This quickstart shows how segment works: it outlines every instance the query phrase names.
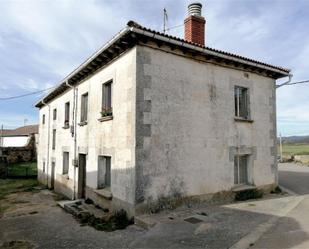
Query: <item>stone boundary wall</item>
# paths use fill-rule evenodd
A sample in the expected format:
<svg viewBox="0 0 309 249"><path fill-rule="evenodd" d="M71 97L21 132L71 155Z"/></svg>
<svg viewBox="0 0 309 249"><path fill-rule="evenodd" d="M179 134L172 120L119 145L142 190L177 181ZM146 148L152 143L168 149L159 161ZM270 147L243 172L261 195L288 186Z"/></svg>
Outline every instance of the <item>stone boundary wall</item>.
<svg viewBox="0 0 309 249"><path fill-rule="evenodd" d="M35 139L34 135L31 135L29 141L27 145L23 147L5 147L1 148L2 154L4 156L7 158L7 161L10 165L10 163L27 162L32 161L36 161L36 152Z"/></svg>

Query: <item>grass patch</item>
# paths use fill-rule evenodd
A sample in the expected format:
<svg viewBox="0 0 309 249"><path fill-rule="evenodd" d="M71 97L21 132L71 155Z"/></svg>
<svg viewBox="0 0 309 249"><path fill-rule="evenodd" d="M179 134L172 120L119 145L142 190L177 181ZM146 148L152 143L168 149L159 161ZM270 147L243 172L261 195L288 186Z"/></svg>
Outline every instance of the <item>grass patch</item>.
<svg viewBox="0 0 309 249"><path fill-rule="evenodd" d="M261 190L253 189L249 189L251 190L246 190L237 192L235 195L235 200L238 201L243 201L251 199L258 199L263 197L263 192Z"/></svg>
<svg viewBox="0 0 309 249"><path fill-rule="evenodd" d="M282 149L282 150L284 156L301 155L309 155L309 144L283 144ZM278 152L280 152L280 150L278 147Z"/></svg>
<svg viewBox="0 0 309 249"><path fill-rule="evenodd" d="M20 192L25 191L34 191L34 189L33 187L37 186L38 183L36 179L0 179L0 200L5 198L8 195L12 193Z"/></svg>
<svg viewBox="0 0 309 249"><path fill-rule="evenodd" d="M8 166L8 172L9 176L28 176L37 175L37 162L24 162L20 163L10 164Z"/></svg>
<svg viewBox="0 0 309 249"><path fill-rule="evenodd" d="M91 214L87 212L81 212L77 217L80 221L82 225L88 225L93 227L97 230L109 232L121 229L125 229L128 226L134 223L134 219L129 219L126 212L124 210L120 210L105 218L98 218Z"/></svg>

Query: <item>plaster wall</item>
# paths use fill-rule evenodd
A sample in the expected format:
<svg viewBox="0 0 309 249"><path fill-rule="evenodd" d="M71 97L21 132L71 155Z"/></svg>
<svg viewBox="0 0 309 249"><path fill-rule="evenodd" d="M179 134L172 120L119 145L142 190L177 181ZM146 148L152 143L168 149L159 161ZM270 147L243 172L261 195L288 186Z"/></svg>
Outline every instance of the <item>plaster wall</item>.
<svg viewBox="0 0 309 249"><path fill-rule="evenodd" d="M257 186L276 184L277 174L275 136L276 132L275 93L275 80L259 75L199 61L144 46L138 46L137 53L137 109L136 126L137 144L136 199L138 203L142 203L154 201L164 197L192 196L231 190L234 186L234 154L249 154L249 173L250 183ZM252 122L242 122L234 120L234 89L235 85L249 88L250 102L250 109Z"/></svg>
<svg viewBox="0 0 309 249"><path fill-rule="evenodd" d="M97 190L98 156L112 156L111 171L111 189L109 190L112 194L114 199L121 199L129 205L134 205L135 149L135 106L135 74L136 70L135 47L100 70L95 74L82 82L77 87L78 96L77 117L77 154L86 154L86 182L87 190ZM54 187L73 199L74 191L76 198L78 175L78 168L73 166L74 150L74 139L69 129L64 129L65 103L70 101L70 125L72 125L73 109L73 90L69 90L48 104L40 109L40 116L38 162L38 166L40 174L39 178L43 183L45 178L51 175L51 162L54 161L56 166L55 175L58 186ZM112 95L113 119L104 122L98 121L101 117L102 91L102 84L112 80ZM87 124L83 125L80 122L81 96L88 91L88 117ZM69 152L69 173L65 175L63 173L63 152ZM52 148L52 130L56 128L56 147L54 151ZM48 125L50 125L50 131L49 156L47 151L48 131ZM57 119L53 121L52 114L55 107L57 110ZM46 123L42 125L42 115L45 114ZM43 162L46 161L46 166L45 173L43 173ZM50 108L50 116L48 119L48 108ZM49 161L47 167L47 161L49 157Z"/></svg>
<svg viewBox="0 0 309 249"><path fill-rule="evenodd" d="M26 146L31 137L28 136L2 136L2 142L0 137L1 145L4 147L21 147Z"/></svg>

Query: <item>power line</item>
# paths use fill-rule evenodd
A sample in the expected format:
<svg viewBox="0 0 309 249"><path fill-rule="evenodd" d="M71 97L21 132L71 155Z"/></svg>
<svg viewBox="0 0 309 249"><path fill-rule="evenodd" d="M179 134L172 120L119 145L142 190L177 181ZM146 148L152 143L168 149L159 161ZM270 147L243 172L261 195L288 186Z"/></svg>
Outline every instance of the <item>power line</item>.
<svg viewBox="0 0 309 249"><path fill-rule="evenodd" d="M281 86L293 85L300 84L309 83L309 80L305 80L303 81L294 82L288 83L284 83L280 85L276 85L276 88L283 87Z"/></svg>
<svg viewBox="0 0 309 249"><path fill-rule="evenodd" d="M2 101L14 99L21 98L29 96L38 94L52 89L56 87L54 86L49 88L48 88L25 94L14 96L0 98L0 101ZM309 83L309 80L303 80L305 81L292 82L284 85L293 85L300 84ZM167 30L168 30L182 26L184 25L182 24L183 25L179 25L166 29ZM281 86L283 85L278 85L277 84L277 88Z"/></svg>
<svg viewBox="0 0 309 249"><path fill-rule="evenodd" d="M33 92L28 93L20 95L7 97L0 98L0 101L15 99L20 98L26 97L32 95L36 95L36 94L44 92L52 89L56 87L54 86L52 87L40 90Z"/></svg>
<svg viewBox="0 0 309 249"><path fill-rule="evenodd" d="M294 82L286 84L287 85L293 85L298 84L309 83L309 80L306 80L302 81Z"/></svg>
<svg viewBox="0 0 309 249"><path fill-rule="evenodd" d="M182 26L184 26L184 24L178 24L180 25L173 26L169 28L164 29L163 32L165 32L173 29L178 28Z"/></svg>

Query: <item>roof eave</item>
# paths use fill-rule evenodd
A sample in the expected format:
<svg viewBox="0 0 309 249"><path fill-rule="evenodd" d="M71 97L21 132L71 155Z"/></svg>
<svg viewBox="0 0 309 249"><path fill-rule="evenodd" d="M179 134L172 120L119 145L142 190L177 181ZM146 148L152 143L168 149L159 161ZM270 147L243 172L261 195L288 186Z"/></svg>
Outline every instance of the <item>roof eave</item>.
<svg viewBox="0 0 309 249"><path fill-rule="evenodd" d="M267 65L263 63L255 62L254 60L250 61L245 59L234 57L236 56L224 54L221 52L215 51L211 49L197 45L192 44L183 40L174 39L174 38L159 34L160 33L155 33L145 30L141 28L134 27L130 27L131 31L135 32L142 35L147 36L151 38L159 40L163 42L171 43L175 45L183 47L200 52L206 55L209 55L219 57L227 60L236 62L266 70L276 73L277 75L276 79L289 76L290 74L290 70L272 66L271 65Z"/></svg>
<svg viewBox="0 0 309 249"><path fill-rule="evenodd" d="M67 88L66 83L67 82L68 82L75 76L83 70L87 68L91 62L106 50L107 50L118 40L125 35L130 32L130 28L127 26L119 32L109 41L106 44L93 54L87 59L78 67L67 76L58 83L56 87L51 90L48 94L35 103L35 107L40 108L45 105L46 105L45 101L48 103L47 98L56 91L61 89L62 87Z"/></svg>
<svg viewBox="0 0 309 249"><path fill-rule="evenodd" d="M130 33L131 36L140 35L166 43L172 44L206 55L215 57L256 68L274 73L273 78L277 79L291 75L290 74L290 70L274 66L247 58L235 55L222 51L217 50L189 42L179 38L167 35L147 29L131 21L130 21L126 27L119 32L108 42L101 48L92 55L77 68L57 84L59 85L54 88L45 96L36 103L34 107L40 108L45 105L56 96L70 88L66 84L67 82L73 85L77 84L84 75L88 76L89 74L93 73L103 65L99 65L94 71L90 70L93 62L101 56L104 56L104 53L108 53L108 50L114 50L113 46L117 46L117 42Z"/></svg>

